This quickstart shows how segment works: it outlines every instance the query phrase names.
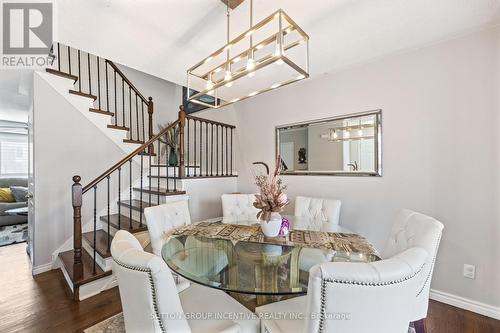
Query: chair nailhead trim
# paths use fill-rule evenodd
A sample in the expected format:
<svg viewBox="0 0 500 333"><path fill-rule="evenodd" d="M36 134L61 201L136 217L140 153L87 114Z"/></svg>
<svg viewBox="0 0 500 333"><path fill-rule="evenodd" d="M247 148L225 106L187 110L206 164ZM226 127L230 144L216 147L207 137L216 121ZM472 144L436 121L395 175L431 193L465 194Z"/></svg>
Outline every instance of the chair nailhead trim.
<svg viewBox="0 0 500 333"><path fill-rule="evenodd" d="M326 302L326 291L327 283L332 283L345 284L365 286L375 287L380 286L385 286L397 284L407 281L413 278L419 274L423 269L425 262L415 273L409 276L404 277L398 280L389 281L380 283L368 282L353 281L347 280L342 280L327 278L322 278L321 293L321 297L320 304L321 302L320 313L320 319L319 324L318 333L322 333L324 329L325 324L325 320Z"/></svg>
<svg viewBox="0 0 500 333"><path fill-rule="evenodd" d="M166 332L166 331L161 320L160 314L159 313L158 306L156 298L156 290L154 285L154 281L152 275L151 270L147 268L138 267L125 264L120 262L113 258L114 262L118 265L127 269L136 270L134 271L144 272L148 274L148 276L150 284L150 289L152 294L154 313L155 317L157 320L161 330L161 332Z"/></svg>
<svg viewBox="0 0 500 333"><path fill-rule="evenodd" d="M430 269L425 281L421 289L417 294L416 297L419 297L421 293L422 293L429 281L431 277L433 269L436 259L437 253L441 238L441 235L439 235L435 246L435 250L433 258L431 265L431 269Z"/></svg>

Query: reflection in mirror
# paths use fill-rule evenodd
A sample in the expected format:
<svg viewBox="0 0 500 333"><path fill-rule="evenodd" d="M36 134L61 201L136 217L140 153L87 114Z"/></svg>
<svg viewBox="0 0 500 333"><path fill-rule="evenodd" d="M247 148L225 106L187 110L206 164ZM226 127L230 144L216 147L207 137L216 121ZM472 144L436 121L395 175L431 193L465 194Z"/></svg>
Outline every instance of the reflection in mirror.
<svg viewBox="0 0 500 333"><path fill-rule="evenodd" d="M281 158L282 174L310 174L381 176L381 109L357 114L313 121L297 124L276 127L276 149Z"/></svg>

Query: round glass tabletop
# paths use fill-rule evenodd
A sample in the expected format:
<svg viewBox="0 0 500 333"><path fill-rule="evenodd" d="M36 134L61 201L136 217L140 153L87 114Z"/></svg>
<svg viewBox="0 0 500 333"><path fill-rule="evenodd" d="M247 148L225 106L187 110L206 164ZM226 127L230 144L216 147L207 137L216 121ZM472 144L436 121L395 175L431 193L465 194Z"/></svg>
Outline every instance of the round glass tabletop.
<svg viewBox="0 0 500 333"><path fill-rule="evenodd" d="M278 295L303 294L307 293L308 275L309 269L316 264L326 262L371 262L379 259L375 255L360 253L353 253L286 245L279 245L242 241L236 242L229 240L188 235L180 235L170 239L162 248L162 256L165 261L172 271L196 283L226 291L259 295ZM257 221L233 221L230 223L252 224Z"/></svg>

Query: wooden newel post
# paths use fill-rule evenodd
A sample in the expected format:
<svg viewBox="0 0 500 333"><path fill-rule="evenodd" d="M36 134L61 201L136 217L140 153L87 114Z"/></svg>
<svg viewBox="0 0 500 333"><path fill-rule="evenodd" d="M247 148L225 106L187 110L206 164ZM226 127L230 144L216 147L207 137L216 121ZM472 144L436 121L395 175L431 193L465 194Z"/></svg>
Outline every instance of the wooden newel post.
<svg viewBox="0 0 500 333"><path fill-rule="evenodd" d="M72 188L72 204L74 212L73 211L74 227L74 275L76 276L83 275L82 254L82 238L81 217L82 195L82 186L80 183L81 177L76 174L73 178L74 185L73 183Z"/></svg>
<svg viewBox="0 0 500 333"><path fill-rule="evenodd" d="M148 134L150 140L154 135L153 132L153 120L154 104L151 96L149 97L148 98ZM148 150L149 154L153 154L154 152L154 145L152 145L148 147Z"/></svg>
<svg viewBox="0 0 500 333"><path fill-rule="evenodd" d="M184 153L185 145L184 147L185 137L185 131L186 113L183 105L180 106L179 117L179 177L184 179L185 175L185 160Z"/></svg>

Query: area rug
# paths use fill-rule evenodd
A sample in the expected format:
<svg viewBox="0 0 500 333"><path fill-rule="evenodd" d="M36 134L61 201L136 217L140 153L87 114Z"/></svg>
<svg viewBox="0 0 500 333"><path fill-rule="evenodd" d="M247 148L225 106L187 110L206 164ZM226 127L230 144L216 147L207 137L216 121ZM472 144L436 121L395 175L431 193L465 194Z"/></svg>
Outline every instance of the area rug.
<svg viewBox="0 0 500 333"><path fill-rule="evenodd" d="M91 327L84 330L84 333L121 333L125 332L124 324L123 313L120 313L99 323ZM414 328L410 327L407 333L415 333Z"/></svg>
<svg viewBox="0 0 500 333"><path fill-rule="evenodd" d="M27 241L28 235L28 223L23 223L25 224L21 224L9 226L4 226L0 227L0 246L4 246Z"/></svg>

